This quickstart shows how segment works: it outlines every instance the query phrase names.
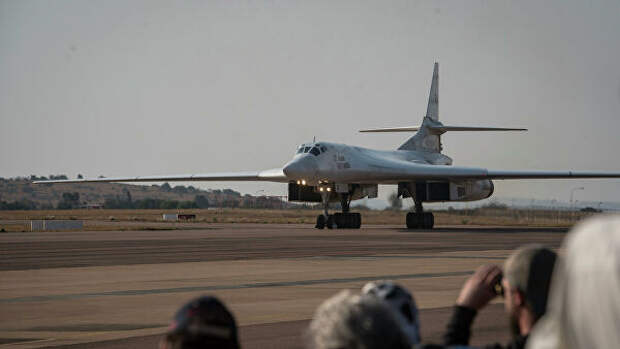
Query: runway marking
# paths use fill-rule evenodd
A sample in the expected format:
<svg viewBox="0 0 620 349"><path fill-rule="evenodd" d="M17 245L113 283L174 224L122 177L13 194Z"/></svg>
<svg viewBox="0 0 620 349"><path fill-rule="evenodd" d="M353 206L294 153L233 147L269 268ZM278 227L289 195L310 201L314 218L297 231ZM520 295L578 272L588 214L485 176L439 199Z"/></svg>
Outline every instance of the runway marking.
<svg viewBox="0 0 620 349"><path fill-rule="evenodd" d="M169 324L164 323L162 324L116 324L96 323L92 324L88 323L89 324L75 324L55 326L40 326L28 328L19 331L46 332L98 332L121 331L127 331L165 327Z"/></svg>
<svg viewBox="0 0 620 349"><path fill-rule="evenodd" d="M504 260L506 257L494 256L466 256L436 255L432 256L428 255L352 255L348 256L316 256L306 257L290 258L293 259L312 259L310 260L320 259L337 260L341 259L348 260L365 260L388 259L476 259L499 260Z"/></svg>
<svg viewBox="0 0 620 349"><path fill-rule="evenodd" d="M231 285L196 286L186 287L169 288L138 290L125 290L91 293L62 294L56 295L32 296L0 299L0 304L5 303L38 302L43 301L73 300L78 299L102 297L115 296L129 296L191 292L204 291L231 290L276 287L304 286L322 284L344 283L355 282L365 282L389 279L391 280L457 276L461 276L470 275L474 271L461 271L459 272L429 273L407 274L400 274L360 277L323 279L293 281L273 282L264 282L247 284Z"/></svg>

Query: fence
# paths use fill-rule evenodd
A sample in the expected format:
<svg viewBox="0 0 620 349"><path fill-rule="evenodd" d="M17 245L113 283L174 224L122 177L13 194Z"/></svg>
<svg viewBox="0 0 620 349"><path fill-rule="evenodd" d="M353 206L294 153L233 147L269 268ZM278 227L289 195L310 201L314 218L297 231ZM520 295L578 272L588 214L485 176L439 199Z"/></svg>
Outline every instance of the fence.
<svg viewBox="0 0 620 349"><path fill-rule="evenodd" d="M31 231L36 231L59 230L78 230L83 229L83 220L31 220Z"/></svg>

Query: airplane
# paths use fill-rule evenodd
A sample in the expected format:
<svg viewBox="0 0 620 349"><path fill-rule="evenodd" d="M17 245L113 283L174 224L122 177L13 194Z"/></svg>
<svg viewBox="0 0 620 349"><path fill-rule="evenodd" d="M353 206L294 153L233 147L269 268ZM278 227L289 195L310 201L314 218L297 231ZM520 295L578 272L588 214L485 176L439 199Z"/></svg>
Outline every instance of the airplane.
<svg viewBox="0 0 620 349"><path fill-rule="evenodd" d="M292 159L281 168L260 171L175 175L35 181L35 184L54 183L196 181L262 181L288 183L288 200L294 202L309 202L322 203L324 213L317 216L315 227L319 229L346 228L361 228L361 214L350 212L350 201L366 198L377 198L379 184L397 185L399 197L414 199L414 210L406 215L406 226L410 229L433 229L435 216L430 212L423 212L423 202L470 201L481 200L490 197L494 191L493 180L525 179L584 178L620 178L620 172L568 171L510 170L494 170L485 168L452 166L452 159L442 153L441 137L445 132L460 131L528 131L522 128L475 127L468 126L446 126L439 121L438 104L438 63L435 62L426 113L420 126L366 129L359 132L417 132L395 150L377 150L342 144L326 142L301 143ZM341 212L328 214L329 203L340 201Z"/></svg>

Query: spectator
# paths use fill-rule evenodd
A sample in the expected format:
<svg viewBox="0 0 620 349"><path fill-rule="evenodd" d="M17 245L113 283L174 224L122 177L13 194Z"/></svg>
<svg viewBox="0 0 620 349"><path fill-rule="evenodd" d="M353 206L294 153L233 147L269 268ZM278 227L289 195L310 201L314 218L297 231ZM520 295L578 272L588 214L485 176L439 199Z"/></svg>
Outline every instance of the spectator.
<svg viewBox="0 0 620 349"><path fill-rule="evenodd" d="M563 243L565 253L554 272L551 288L548 312L541 320L532 333L531 338L527 345L528 349L591 348L617 348L620 344L620 216L593 218L581 224L570 233Z"/></svg>
<svg viewBox="0 0 620 349"><path fill-rule="evenodd" d="M410 347L420 343L419 320L418 309L412 295L403 287L390 281L368 282L362 289L362 293L375 296L387 303L393 311L403 333L407 336Z"/></svg>
<svg viewBox="0 0 620 349"><path fill-rule="evenodd" d="M319 306L309 327L308 331L310 348L315 349L370 349L389 348L393 349L410 348L406 337L402 331L392 311L385 302L373 296L354 294L349 291L345 290L328 299Z"/></svg>
<svg viewBox="0 0 620 349"><path fill-rule="evenodd" d="M178 310L171 324L165 337L160 343L160 349L187 349L210 348L235 349L240 348L238 340L236 321L233 316L225 306L217 298L210 296L203 296L191 301Z"/></svg>
<svg viewBox="0 0 620 349"><path fill-rule="evenodd" d="M506 261L504 267L504 275L499 267L494 265L481 266L466 282L461 290L444 338L444 344L448 346L457 345L468 345L471 332L471 326L478 311L485 307L497 294L503 294L505 309L510 321L514 339L505 346L497 343L485 346L488 348L524 348L529 334L535 323L545 312L549 287L553 269L557 256L553 251L538 245L527 245L515 251Z"/></svg>

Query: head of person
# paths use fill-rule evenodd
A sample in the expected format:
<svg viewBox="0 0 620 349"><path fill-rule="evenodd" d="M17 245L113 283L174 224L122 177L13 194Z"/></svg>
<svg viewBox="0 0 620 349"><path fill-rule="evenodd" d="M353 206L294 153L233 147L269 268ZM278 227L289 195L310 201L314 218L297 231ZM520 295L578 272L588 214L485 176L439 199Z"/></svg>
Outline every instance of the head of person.
<svg viewBox="0 0 620 349"><path fill-rule="evenodd" d="M616 348L620 342L620 296L620 216L601 216L587 220L575 227L563 242L563 253L554 272L550 293L548 311L532 331L527 347L536 349L585 348Z"/></svg>
<svg viewBox="0 0 620 349"><path fill-rule="evenodd" d="M420 343L420 330L418 309L412 295L403 287L391 281L379 281L377 282L368 282L362 289L362 294L374 296L386 302L394 313L401 329L408 339L410 346L412 346Z"/></svg>
<svg viewBox="0 0 620 349"><path fill-rule="evenodd" d="M511 326L514 334L526 334L533 324L545 313L550 285L553 271L557 257L556 253L549 249L540 245L525 245L512 253L506 261L504 267L504 276L502 280L502 286L504 293L504 304L511 321ZM528 323L527 329L523 324Z"/></svg>
<svg viewBox="0 0 620 349"><path fill-rule="evenodd" d="M308 329L308 337L309 347L313 349L367 349L390 348L396 349L409 348L408 340L402 331L394 314L386 302L374 296L353 293L349 290L344 290L323 302L316 311Z"/></svg>
<svg viewBox="0 0 620 349"><path fill-rule="evenodd" d="M238 340L237 328L235 320L233 316L223 303L213 296L203 296L190 301L179 309L169 327L165 337L160 343L160 349L183 349L206 348L215 348L236 349L240 348Z"/></svg>

